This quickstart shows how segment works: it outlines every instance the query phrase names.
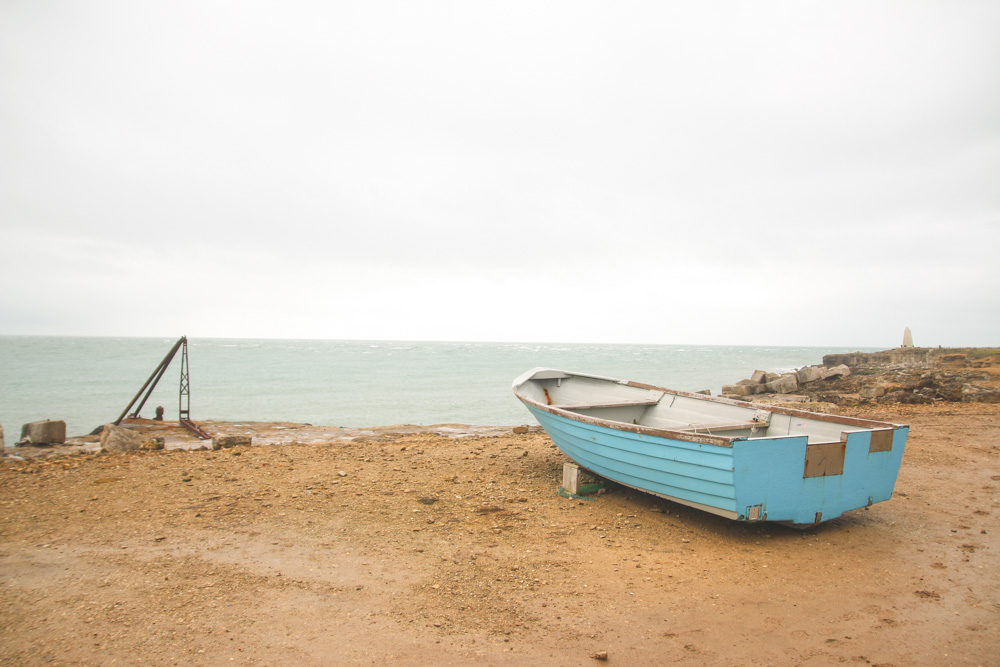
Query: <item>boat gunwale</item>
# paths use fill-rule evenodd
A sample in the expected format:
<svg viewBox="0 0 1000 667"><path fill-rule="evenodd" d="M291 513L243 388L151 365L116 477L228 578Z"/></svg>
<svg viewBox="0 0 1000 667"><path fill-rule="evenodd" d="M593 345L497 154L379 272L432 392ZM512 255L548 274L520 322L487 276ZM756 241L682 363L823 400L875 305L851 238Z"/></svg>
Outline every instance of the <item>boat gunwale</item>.
<svg viewBox="0 0 1000 667"><path fill-rule="evenodd" d="M800 417L850 426L858 426L866 429L877 430L888 428L908 428L908 424L900 424L832 414L809 411L768 404L750 402L677 390L672 390L637 382L625 381L625 385L645 389L653 389L676 395L712 402L764 410L774 413Z"/></svg>
<svg viewBox="0 0 1000 667"><path fill-rule="evenodd" d="M534 376L541 371L554 371L571 376L603 380L636 388L663 392L667 394L738 407L757 409L779 414L816 420L873 431L878 430L908 428L908 425L814 412L759 403L755 403L666 388L639 382L618 380L610 377L571 372L539 367L531 370L515 379L512 389L516 397L523 402L545 412L571 420L635 434L727 447L732 447L734 442L750 440L747 436L729 436L695 433L689 431L657 428L585 415L557 406L546 405L527 397L518 390L520 386L535 380ZM788 435L765 436L756 439L772 439L804 436L795 434Z"/></svg>

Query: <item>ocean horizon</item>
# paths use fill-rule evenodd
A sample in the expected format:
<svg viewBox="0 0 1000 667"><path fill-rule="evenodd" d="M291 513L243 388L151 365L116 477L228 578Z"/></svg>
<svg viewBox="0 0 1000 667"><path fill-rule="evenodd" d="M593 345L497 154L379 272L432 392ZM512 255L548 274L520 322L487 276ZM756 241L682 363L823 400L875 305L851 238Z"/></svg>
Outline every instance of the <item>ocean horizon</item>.
<svg viewBox="0 0 1000 667"><path fill-rule="evenodd" d="M190 417L195 421L282 421L344 427L455 423L475 425L514 425L534 422L510 391L513 379L533 367L544 366L631 380L687 391L709 390L715 396L723 386L750 376L755 369L780 372L820 363L824 354L882 349L849 347L684 345L320 340L188 338ZM66 420L68 435L79 436L118 418L172 347L178 338L0 336L0 421L9 445L18 440L22 424L47 419ZM166 420L176 420L180 409L179 393L181 356L178 352L140 414L151 419L157 406L163 406Z"/></svg>

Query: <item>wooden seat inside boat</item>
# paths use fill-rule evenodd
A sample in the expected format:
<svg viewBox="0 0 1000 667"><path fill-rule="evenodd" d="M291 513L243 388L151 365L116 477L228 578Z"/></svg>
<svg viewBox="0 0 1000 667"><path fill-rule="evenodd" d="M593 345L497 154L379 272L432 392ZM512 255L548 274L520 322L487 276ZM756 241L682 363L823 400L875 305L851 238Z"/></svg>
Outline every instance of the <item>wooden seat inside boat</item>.
<svg viewBox="0 0 1000 667"><path fill-rule="evenodd" d="M625 401L583 404L555 404L550 407L571 411L607 408L628 407L639 407L657 405L660 398L637 401Z"/></svg>
<svg viewBox="0 0 1000 667"><path fill-rule="evenodd" d="M671 430L700 433L713 433L742 430L749 430L754 428L763 429L768 427L767 422L749 421L743 422L722 423L714 424L682 424L675 426L668 426L664 428Z"/></svg>

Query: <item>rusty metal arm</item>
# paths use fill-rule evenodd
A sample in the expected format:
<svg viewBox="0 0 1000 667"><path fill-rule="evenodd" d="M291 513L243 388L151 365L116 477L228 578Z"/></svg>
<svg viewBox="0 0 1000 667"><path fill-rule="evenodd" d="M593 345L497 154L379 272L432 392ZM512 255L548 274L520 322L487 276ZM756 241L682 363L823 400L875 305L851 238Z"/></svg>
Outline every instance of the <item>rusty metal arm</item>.
<svg viewBox="0 0 1000 667"><path fill-rule="evenodd" d="M174 345L147 380L139 390L125 409L117 419L113 422L116 426L120 424L134 404L139 400L139 398L148 387L148 391L137 409L135 414L137 414L153 391L178 350L186 341L186 336L182 336Z"/></svg>

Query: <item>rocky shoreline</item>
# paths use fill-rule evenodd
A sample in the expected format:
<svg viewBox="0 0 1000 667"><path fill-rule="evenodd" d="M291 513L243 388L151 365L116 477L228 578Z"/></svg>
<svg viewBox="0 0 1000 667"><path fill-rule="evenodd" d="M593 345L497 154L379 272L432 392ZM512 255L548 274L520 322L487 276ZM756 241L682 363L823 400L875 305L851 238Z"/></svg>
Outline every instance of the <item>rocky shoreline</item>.
<svg viewBox="0 0 1000 667"><path fill-rule="evenodd" d="M815 412L833 412L841 408L904 404L925 405L940 403L1000 403L1000 348L899 348L870 353L825 354L821 364L803 367L792 372L780 373L756 370L751 377L722 387L721 397L756 403L787 404ZM3 433L0 429L0 458L41 458L69 454L167 449L208 449L232 446L199 439L176 422L130 419L123 422L124 428L113 428L102 434L66 437L64 422L50 421L24 425L16 450L3 447ZM448 437L490 436L509 432L512 426L483 426L456 424L379 426L364 428L340 428L278 422L223 422L203 421L199 423L219 442L252 440L255 445L378 440L423 432ZM129 430L141 430L142 436L130 437Z"/></svg>
<svg viewBox="0 0 1000 667"><path fill-rule="evenodd" d="M850 406L870 404L932 404L937 402L1000 403L1000 348L899 348L870 353L825 354L821 365L803 367L793 372L778 374L757 370L752 377L722 388L722 397L755 402L780 403L797 403L806 402Z"/></svg>

